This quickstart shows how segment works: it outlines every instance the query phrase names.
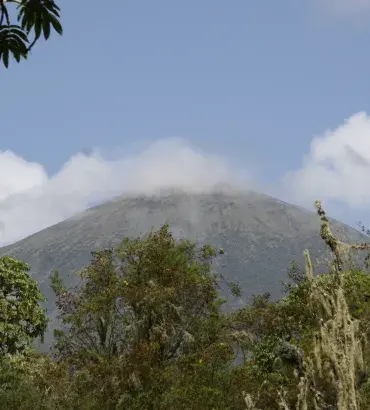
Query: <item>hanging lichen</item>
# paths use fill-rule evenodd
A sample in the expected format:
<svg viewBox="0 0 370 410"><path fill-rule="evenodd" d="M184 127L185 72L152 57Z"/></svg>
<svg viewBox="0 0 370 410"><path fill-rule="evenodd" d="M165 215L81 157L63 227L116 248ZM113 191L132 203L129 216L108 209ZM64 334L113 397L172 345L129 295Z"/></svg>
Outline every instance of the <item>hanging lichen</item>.
<svg viewBox="0 0 370 410"><path fill-rule="evenodd" d="M338 410L358 410L358 399L356 389L356 376L363 368L363 339L359 329L359 321L352 318L349 309L345 296L343 285L343 266L346 253L350 248L363 249L368 249L369 245L365 244L359 245L350 245L339 241L331 232L328 219L318 200L315 204L321 220L321 228L320 233L322 238L329 247L334 256L331 272L332 282L329 290L325 290L319 286L319 282L314 278L313 270L308 251L305 251L306 267L306 274L311 286L311 304L321 312L320 327L314 338L313 355L312 361L308 357L305 362L305 376L300 379L297 409L304 410L308 408L308 396L309 390L315 392L312 405L316 408L324 408L318 403L321 395L316 389L316 381L318 377L328 377L327 381L334 389L336 393L336 403Z"/></svg>
<svg viewBox="0 0 370 410"><path fill-rule="evenodd" d="M255 403L251 395L243 391L242 393L246 407L246 409L244 410L260 410L255 407Z"/></svg>
<svg viewBox="0 0 370 410"><path fill-rule="evenodd" d="M298 393L295 408L297 410L320 410L324 409L351 410L359 410L359 398L356 389L356 378L364 369L363 351L364 343L364 337L360 331L360 322L352 317L346 300L344 288L344 265L348 263L349 253L351 249L363 250L370 249L370 244L349 244L342 242L332 234L327 216L322 208L320 201L316 201L315 205L321 220L320 234L333 255L332 263L328 278L329 286L324 286L322 281L315 277L309 251L305 250L306 275L310 288L310 304L314 309L319 319L319 328L313 337L311 354L302 355L302 361L300 365L300 372L296 371ZM289 410L284 390L278 390L277 395L279 408ZM253 397L244 393L247 409L255 409ZM327 404L328 391L335 393L330 400L332 404ZM321 386L324 380L325 389Z"/></svg>

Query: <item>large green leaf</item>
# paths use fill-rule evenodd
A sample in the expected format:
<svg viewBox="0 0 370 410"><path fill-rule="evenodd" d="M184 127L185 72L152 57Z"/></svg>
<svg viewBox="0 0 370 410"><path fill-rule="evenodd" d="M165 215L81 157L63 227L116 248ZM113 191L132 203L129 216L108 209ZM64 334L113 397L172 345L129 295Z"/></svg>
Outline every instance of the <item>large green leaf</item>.
<svg viewBox="0 0 370 410"><path fill-rule="evenodd" d="M4 26L0 26L0 60L2 60L5 67L8 68L9 64L9 56L12 55L17 62L20 62L21 58L26 58L27 52L27 47L28 39L27 35L19 26L15 25L6 25Z"/></svg>
<svg viewBox="0 0 370 410"><path fill-rule="evenodd" d="M62 34L62 26L58 20L59 16L59 7L51 0L29 0L27 1L23 1L19 6L19 14L18 19L21 23L22 28L29 32L34 28L36 39L40 37L42 27L45 39L48 39L50 35L50 24L52 24L54 29L57 33Z"/></svg>

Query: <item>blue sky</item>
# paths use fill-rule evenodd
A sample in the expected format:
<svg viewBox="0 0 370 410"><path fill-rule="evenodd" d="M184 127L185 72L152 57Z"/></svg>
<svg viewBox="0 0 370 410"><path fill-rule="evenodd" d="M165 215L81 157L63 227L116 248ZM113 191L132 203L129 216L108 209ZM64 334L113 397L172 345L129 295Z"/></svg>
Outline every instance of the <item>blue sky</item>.
<svg viewBox="0 0 370 410"><path fill-rule="evenodd" d="M97 2L59 2L65 33L61 38L55 35L46 43L39 42L28 61L12 65L8 71L1 68L1 108L0 170L3 175L0 180L0 209L2 213L3 243L11 241L56 222L93 203L105 199L130 185L139 184L137 179L127 179L127 174L140 171L137 164L150 156L150 162L164 167L157 177L165 179L174 170L163 165L170 155L174 167L181 156L180 183L190 184L199 179L194 171L184 183L184 176L195 161L205 173L209 159L221 171L220 178L233 172L247 179L251 185L286 200L309 206L318 195L329 203L333 214L350 223L366 218L370 197L361 181L366 185L370 152L370 75L370 0L290 0L282 1L252 0L124 1L113 0L103 7ZM14 203L19 203L19 195L35 207L32 212L18 205L16 214ZM311 144L316 136L322 136L315 150ZM47 210L36 205L41 199L49 205ZM114 169L116 180L105 189ZM205 175L203 181L214 182L213 176ZM148 178L157 179L149 167ZM32 215L34 223L27 222L26 216ZM95 175L96 186L87 176ZM213 155L223 156L224 160L214 159ZM142 174L140 180L151 186ZM25 218L24 223L19 222L19 214ZM55 211L56 203L64 208ZM320 174L323 166L327 176ZM177 136L184 140L170 140Z"/></svg>

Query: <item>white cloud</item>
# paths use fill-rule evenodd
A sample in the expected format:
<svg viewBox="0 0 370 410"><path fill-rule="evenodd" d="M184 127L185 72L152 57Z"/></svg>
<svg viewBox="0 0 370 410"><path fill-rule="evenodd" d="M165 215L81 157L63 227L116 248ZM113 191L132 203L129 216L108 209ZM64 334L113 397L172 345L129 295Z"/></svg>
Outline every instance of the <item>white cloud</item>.
<svg viewBox="0 0 370 410"><path fill-rule="evenodd" d="M329 130L323 135L313 139L309 153L305 158L301 168L286 175L284 179L284 184L287 195L290 200L312 207L312 201L317 199L335 202L361 209L370 206L370 191L369 187L370 175L370 118L365 112L360 112L347 119L344 124L333 130Z"/></svg>
<svg viewBox="0 0 370 410"><path fill-rule="evenodd" d="M65 219L87 208L90 204L108 200L116 195L154 194L162 189L177 188L192 192L208 191L223 183L239 186L249 178L245 175L236 173L224 158L213 155L206 155L182 139L176 138L157 141L138 154L116 160L105 160L96 149L89 155L80 153L74 156L54 175L48 176L42 165L29 162L9 151L0 153L0 245L8 244Z"/></svg>
<svg viewBox="0 0 370 410"><path fill-rule="evenodd" d="M43 185L47 181L47 176L42 166L36 163L27 162L22 158L9 151L0 152L0 173L1 177L0 182L0 201L14 194Z"/></svg>

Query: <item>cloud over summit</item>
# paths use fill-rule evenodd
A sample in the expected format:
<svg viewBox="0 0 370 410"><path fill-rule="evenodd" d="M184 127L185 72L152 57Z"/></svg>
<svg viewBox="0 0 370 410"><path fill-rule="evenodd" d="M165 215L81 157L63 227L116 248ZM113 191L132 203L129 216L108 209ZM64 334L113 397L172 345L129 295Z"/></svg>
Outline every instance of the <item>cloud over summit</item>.
<svg viewBox="0 0 370 410"><path fill-rule="evenodd" d="M8 244L65 219L85 209L90 205L105 201L119 195L128 195L155 194L164 189L180 189L190 192L207 192L224 183L236 186L245 186L245 174L239 176L224 158L215 155L205 154L180 138L171 138L157 141L135 155L115 160L108 160L102 157L97 149L90 154L79 153L71 157L55 175L49 176L41 164L28 162L10 151L0 152L0 245Z"/></svg>

